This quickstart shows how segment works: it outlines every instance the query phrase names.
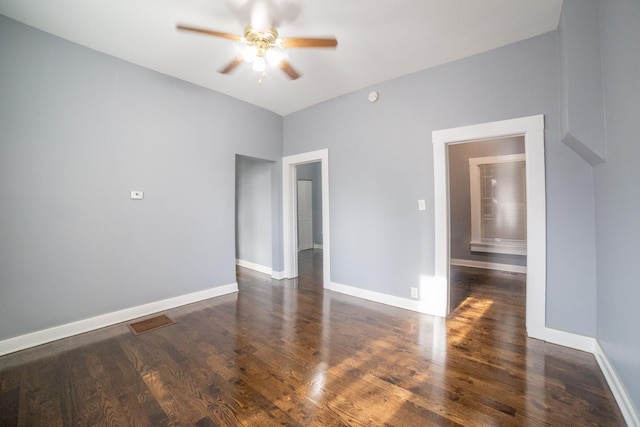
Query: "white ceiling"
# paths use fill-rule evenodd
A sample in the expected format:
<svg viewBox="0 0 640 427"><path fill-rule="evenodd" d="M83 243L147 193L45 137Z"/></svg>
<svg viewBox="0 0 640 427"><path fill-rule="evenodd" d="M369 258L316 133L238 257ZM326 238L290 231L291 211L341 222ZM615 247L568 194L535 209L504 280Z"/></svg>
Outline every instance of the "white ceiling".
<svg viewBox="0 0 640 427"><path fill-rule="evenodd" d="M46 32L156 71L209 88L275 112L283 116L317 103L390 79L489 50L554 30L558 25L563 0L214 0L0 0L0 13ZM262 86L257 85L258 75L244 63L228 76L216 72L237 55L238 43L225 39L176 30L177 23L241 35L255 7L264 7L283 37L337 37L338 49L289 49L289 61L302 77L292 82L280 69L269 70Z"/></svg>

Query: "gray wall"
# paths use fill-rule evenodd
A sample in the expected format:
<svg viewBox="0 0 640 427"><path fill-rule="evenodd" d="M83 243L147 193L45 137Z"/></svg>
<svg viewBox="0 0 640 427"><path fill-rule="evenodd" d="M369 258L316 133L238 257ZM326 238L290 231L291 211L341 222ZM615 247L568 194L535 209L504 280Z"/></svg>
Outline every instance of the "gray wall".
<svg viewBox="0 0 640 427"><path fill-rule="evenodd" d="M584 158L588 163L595 165L604 161L606 154L604 135L604 118L601 57L600 52L598 12L598 0L584 0L576 1L570 0L563 3L563 9L559 31L562 54L561 59L562 140Z"/></svg>
<svg viewBox="0 0 640 427"><path fill-rule="evenodd" d="M313 162L296 166L296 171L297 179L308 180L312 180L312 207L313 229L313 241L314 245L322 245L322 191L321 168L321 162Z"/></svg>
<svg viewBox="0 0 640 427"><path fill-rule="evenodd" d="M274 162L240 156L236 156L236 259L249 262L272 269L272 191L271 185Z"/></svg>
<svg viewBox="0 0 640 427"><path fill-rule="evenodd" d="M513 137L496 140L479 141L470 143L448 145L449 189L450 213L450 258L455 259L525 266L527 256L474 252L470 251L471 231L470 173L469 168L469 158L524 153L524 137Z"/></svg>
<svg viewBox="0 0 640 427"><path fill-rule="evenodd" d="M235 200L235 155L240 154L277 161L281 166L282 118L262 109L59 39L0 16L0 253L0 340L121 309L235 282L234 204ZM281 172L274 177L277 202L273 208L281 224ZM129 190L144 190L144 201L129 200ZM272 243L281 254L281 237ZM281 233L281 227L274 226L274 233ZM273 264L281 267L281 256ZM250 116L252 127L244 122Z"/></svg>
<svg viewBox="0 0 640 427"><path fill-rule="evenodd" d="M640 94L640 2L633 0L613 0L600 3L600 19L602 60L604 87L604 109L606 113L606 163L595 167L596 221L597 239L598 315L597 338L605 353L622 380L636 406L636 410L640 409L640 313L638 307L640 292L637 263L640 252L640 182L640 121L638 117Z"/></svg>
<svg viewBox="0 0 640 427"><path fill-rule="evenodd" d="M352 93L284 117L284 155L290 155L325 148L329 149L331 193L331 281L402 297L410 298L410 287L418 286L420 275L434 275L433 160L431 132L435 130L544 113L546 125L545 136L547 191L547 325L552 328L595 337L595 250L593 182L591 168L582 158L560 141L559 81L560 77L558 33L554 32L442 66L426 70ZM367 102L367 94L372 88L380 92L380 99L374 104ZM427 211L417 211L417 199L427 200Z"/></svg>

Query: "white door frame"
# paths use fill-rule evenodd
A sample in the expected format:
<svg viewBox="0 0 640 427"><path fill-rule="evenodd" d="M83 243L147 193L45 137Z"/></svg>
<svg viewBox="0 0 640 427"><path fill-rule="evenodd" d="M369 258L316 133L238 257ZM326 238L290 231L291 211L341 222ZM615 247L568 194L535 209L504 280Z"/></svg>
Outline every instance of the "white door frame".
<svg viewBox="0 0 640 427"><path fill-rule="evenodd" d="M329 176L328 149L315 151L289 156L283 158L283 236L284 278L293 278L298 276L297 229L296 188L296 165L320 161L321 165L322 199L323 259L323 287L327 288L330 283L330 250L329 207Z"/></svg>
<svg viewBox="0 0 640 427"><path fill-rule="evenodd" d="M527 269L526 292L526 330L529 337L541 339L545 339L546 321L546 196L544 149L544 115L526 117L449 129L434 131L432 137L434 153L435 251L435 282L441 289L434 290L434 295L446 295L437 302L444 313L448 311L449 285L449 260L450 256L449 239L449 196L447 172L447 145L451 144L522 135L525 141L527 214Z"/></svg>

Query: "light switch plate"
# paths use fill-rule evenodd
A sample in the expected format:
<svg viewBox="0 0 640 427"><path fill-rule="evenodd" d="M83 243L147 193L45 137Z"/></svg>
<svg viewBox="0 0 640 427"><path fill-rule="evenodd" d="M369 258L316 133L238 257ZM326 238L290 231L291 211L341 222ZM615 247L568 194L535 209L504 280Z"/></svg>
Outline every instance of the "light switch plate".
<svg viewBox="0 0 640 427"><path fill-rule="evenodd" d="M425 200L421 200L423 199L419 200L418 201L418 209L422 211L426 210L426 207Z"/></svg>
<svg viewBox="0 0 640 427"><path fill-rule="evenodd" d="M136 200L142 200L144 196L144 195L143 191L131 191L130 194L130 198Z"/></svg>

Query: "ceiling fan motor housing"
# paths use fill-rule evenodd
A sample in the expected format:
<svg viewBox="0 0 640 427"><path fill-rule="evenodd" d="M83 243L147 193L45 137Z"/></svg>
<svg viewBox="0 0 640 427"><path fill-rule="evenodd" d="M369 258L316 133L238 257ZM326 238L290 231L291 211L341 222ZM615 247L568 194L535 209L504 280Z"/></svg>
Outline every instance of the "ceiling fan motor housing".
<svg viewBox="0 0 640 427"><path fill-rule="evenodd" d="M271 28L265 31L260 31L256 29L249 23L244 30L244 37L248 45L252 45L257 47L260 53L263 53L270 48L276 46L278 38L278 33L275 28Z"/></svg>

